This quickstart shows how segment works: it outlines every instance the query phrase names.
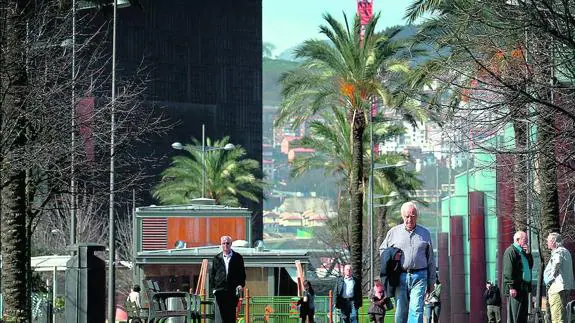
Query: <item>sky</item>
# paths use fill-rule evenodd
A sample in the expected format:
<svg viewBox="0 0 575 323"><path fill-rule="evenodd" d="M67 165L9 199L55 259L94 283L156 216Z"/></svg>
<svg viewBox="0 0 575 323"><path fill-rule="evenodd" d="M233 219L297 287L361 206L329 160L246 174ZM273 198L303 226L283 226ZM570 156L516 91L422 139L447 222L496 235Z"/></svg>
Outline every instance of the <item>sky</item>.
<svg viewBox="0 0 575 323"><path fill-rule="evenodd" d="M357 0L263 0L263 41L271 43L277 47L273 54L277 55L285 50L298 44L307 39L320 37L318 30L320 25L324 23L322 16L326 12L331 14L338 20L343 20L343 11L352 19L357 9ZM411 2L411 0L374 0L373 13L381 12L381 16L378 25L379 29L385 29L386 27L404 24L403 17L405 9Z"/></svg>

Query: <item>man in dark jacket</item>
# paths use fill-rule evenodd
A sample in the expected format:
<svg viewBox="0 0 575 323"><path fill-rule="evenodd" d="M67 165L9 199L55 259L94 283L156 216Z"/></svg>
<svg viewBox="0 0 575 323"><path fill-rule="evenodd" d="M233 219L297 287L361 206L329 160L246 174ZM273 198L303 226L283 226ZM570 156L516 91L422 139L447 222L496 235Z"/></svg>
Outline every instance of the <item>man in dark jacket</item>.
<svg viewBox="0 0 575 323"><path fill-rule="evenodd" d="M529 250L529 246L527 234L522 231L517 231L514 235L513 240L513 244L505 250L503 257L503 286L505 295L508 296L508 323L523 323L527 322L527 317L529 297L529 293L531 290L531 272L533 265L533 258Z"/></svg>
<svg viewBox="0 0 575 323"><path fill-rule="evenodd" d="M344 270L344 277L338 278L335 288L335 299L336 297L335 307L341 310L342 322L347 323L358 323L358 310L362 305L362 293L361 282L353 274L352 265L345 265Z"/></svg>
<svg viewBox="0 0 575 323"><path fill-rule="evenodd" d="M213 258L210 274L210 283L213 287L213 291L216 299L221 319L223 323L234 323L236 320L236 307L240 293L245 285L246 276L243 258L240 254L231 249L232 238L229 236L221 236L221 243L222 251Z"/></svg>
<svg viewBox="0 0 575 323"><path fill-rule="evenodd" d="M489 323L501 323L501 300L500 291L496 284L494 284L488 281L486 284L486 289L484 293L484 297L487 308L487 315Z"/></svg>

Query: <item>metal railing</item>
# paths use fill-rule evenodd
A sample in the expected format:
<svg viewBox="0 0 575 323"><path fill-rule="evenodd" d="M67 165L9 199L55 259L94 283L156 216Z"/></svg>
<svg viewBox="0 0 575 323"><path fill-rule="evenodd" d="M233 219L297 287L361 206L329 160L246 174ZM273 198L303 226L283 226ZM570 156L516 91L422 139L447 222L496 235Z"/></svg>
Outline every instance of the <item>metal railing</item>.
<svg viewBox="0 0 575 323"><path fill-rule="evenodd" d="M241 301L241 308L238 314L237 323L244 323L259 322L270 323L300 322L299 311L297 303L299 298L287 296L249 296L249 291L247 291ZM315 310L314 321L320 323L328 323L340 321L338 311L333 308L334 302L330 292L330 296L315 296ZM369 317L367 313L370 303L369 298L364 298L363 305L358 312L358 323L369 323ZM385 322L394 322L394 310L386 312Z"/></svg>

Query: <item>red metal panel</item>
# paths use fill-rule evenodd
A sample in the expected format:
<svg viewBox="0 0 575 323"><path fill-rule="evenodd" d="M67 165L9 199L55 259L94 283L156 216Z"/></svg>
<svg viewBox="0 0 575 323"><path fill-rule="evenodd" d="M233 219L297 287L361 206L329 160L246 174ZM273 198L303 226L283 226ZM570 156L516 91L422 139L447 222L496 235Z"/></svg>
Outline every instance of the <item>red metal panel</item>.
<svg viewBox="0 0 575 323"><path fill-rule="evenodd" d="M498 284L501 290L502 274L502 257L505 250L512 242L514 231L514 225L511 218L513 211L514 199L515 201L511 166L512 168L513 156L500 154L496 156L496 174L497 208L498 243L497 258ZM506 322L506 297L502 297L502 322Z"/></svg>
<svg viewBox="0 0 575 323"><path fill-rule="evenodd" d="M483 291L485 290L486 272L485 237L485 217L484 192L469 192L470 218L470 234L469 238L470 246L470 314L470 323L481 323L486 321L485 306L483 296Z"/></svg>
<svg viewBox="0 0 575 323"><path fill-rule="evenodd" d="M210 218L204 217L182 218L172 217L168 219L168 248L173 248L177 240L185 242L187 247L194 247L210 245L219 245L221 236L226 235L231 236L233 240L246 240L246 218Z"/></svg>
<svg viewBox="0 0 575 323"><path fill-rule="evenodd" d="M440 322L445 323L450 323L451 321L450 291L449 266L449 233L441 232L438 238L438 262L439 278L442 285L441 300L441 305Z"/></svg>
<svg viewBox="0 0 575 323"><path fill-rule="evenodd" d="M142 250L158 250L167 248L167 218L144 218L142 222Z"/></svg>
<svg viewBox="0 0 575 323"><path fill-rule="evenodd" d="M451 234L450 239L450 258L451 262L450 271L450 276L451 316L452 322L465 322L464 317L467 318L466 312L465 295L465 282L464 269L463 246L463 222L461 216L452 216L450 219Z"/></svg>

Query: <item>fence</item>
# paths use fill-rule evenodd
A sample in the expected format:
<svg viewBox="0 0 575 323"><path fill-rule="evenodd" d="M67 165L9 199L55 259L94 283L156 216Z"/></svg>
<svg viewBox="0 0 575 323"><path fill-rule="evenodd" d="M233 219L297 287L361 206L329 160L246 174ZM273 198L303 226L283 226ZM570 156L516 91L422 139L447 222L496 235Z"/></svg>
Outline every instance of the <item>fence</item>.
<svg viewBox="0 0 575 323"><path fill-rule="evenodd" d="M249 296L248 293L242 302L238 316L238 323L254 323L258 322L273 323L295 322L299 321L299 310L297 304L298 298L287 296ZM331 296L315 296L315 312L314 321L320 323L330 323L330 315L335 323L339 321L339 313L333 307L333 301L330 301ZM370 303L368 298L364 298L363 305L359 310L358 317L358 323L369 323L369 318L367 312ZM394 310L386 312L385 323L394 323Z"/></svg>

